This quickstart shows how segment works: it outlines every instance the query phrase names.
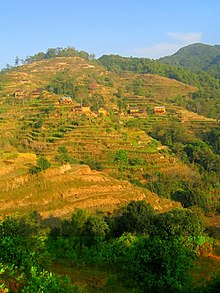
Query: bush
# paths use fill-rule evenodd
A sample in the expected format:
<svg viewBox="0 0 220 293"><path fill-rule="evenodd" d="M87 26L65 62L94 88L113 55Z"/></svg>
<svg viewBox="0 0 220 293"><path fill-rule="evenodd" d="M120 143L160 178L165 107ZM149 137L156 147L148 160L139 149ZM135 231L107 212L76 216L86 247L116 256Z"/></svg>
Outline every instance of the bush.
<svg viewBox="0 0 220 293"><path fill-rule="evenodd" d="M176 237L180 237L199 236L203 234L204 228L202 220L196 213L188 209L179 208L172 210L163 214L160 214L154 217L154 229L150 230L152 235L157 236L164 238Z"/></svg>
<svg viewBox="0 0 220 293"><path fill-rule="evenodd" d="M127 164L128 162L128 154L126 150L118 150L115 155L114 160L116 163Z"/></svg>
<svg viewBox="0 0 220 293"><path fill-rule="evenodd" d="M41 171L48 169L51 165L50 161L44 157L40 156L42 157L38 157L37 160L37 167L39 167Z"/></svg>
<svg viewBox="0 0 220 293"><path fill-rule="evenodd" d="M119 212L122 214L114 218L115 224L115 232L114 230L115 235L120 235L124 233L125 232L130 232L139 234L142 233L148 233L151 228L151 223L152 217L154 214L154 209L148 204L144 201L140 201L132 201Z"/></svg>
<svg viewBox="0 0 220 293"><path fill-rule="evenodd" d="M36 163L37 161L37 166L32 166L29 168L29 172L32 174L36 174L49 168L51 165L50 161L44 157L40 156L39 158L38 156Z"/></svg>
<svg viewBox="0 0 220 293"><path fill-rule="evenodd" d="M146 161L144 159L140 158L136 157L138 158L133 158L128 160L128 161L131 166L135 166L142 165L146 164Z"/></svg>
<svg viewBox="0 0 220 293"><path fill-rule="evenodd" d="M188 273L189 269L192 267L192 263L194 256L189 250L182 246L180 242L176 239L165 240L157 237L151 238L145 238L141 237L131 248L128 252L126 259L123 265L123 269L126 276L131 281L132 285L146 292L181 292L188 287L190 279Z"/></svg>
<svg viewBox="0 0 220 293"><path fill-rule="evenodd" d="M203 192L203 191L195 189L191 189L189 190L179 190L174 193L172 197L175 200L181 202L182 206L186 208L194 206L197 206L203 209L206 207L207 203L207 197Z"/></svg>

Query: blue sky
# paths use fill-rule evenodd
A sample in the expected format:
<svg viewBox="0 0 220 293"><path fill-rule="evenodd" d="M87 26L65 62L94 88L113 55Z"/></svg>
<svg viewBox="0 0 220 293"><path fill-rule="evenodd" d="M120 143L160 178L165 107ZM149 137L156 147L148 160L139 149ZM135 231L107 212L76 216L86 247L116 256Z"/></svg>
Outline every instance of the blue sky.
<svg viewBox="0 0 220 293"><path fill-rule="evenodd" d="M41 51L45 52L47 48L71 46L94 54L98 57L104 54L119 54L125 56L133 56L155 58L172 54L182 47L191 43L200 42L212 45L220 43L219 25L220 5L220 0L102 0L33 0L0 0L0 69L8 63L13 65L16 56L23 58Z"/></svg>

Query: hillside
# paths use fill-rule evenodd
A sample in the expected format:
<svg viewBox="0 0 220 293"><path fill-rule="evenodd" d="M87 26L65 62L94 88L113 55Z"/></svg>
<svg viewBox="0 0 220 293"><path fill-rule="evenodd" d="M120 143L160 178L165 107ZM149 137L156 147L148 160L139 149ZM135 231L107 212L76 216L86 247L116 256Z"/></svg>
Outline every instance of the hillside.
<svg viewBox="0 0 220 293"><path fill-rule="evenodd" d="M151 109L155 106L162 104L171 103L182 96L186 97L190 93L196 90L195 88L163 77L147 74L143 75L130 73L124 74L119 76L115 73L108 72L103 68L95 64L78 57L60 57L36 62L16 68L12 70L1 74L0 79L1 89L0 93L1 105L1 117L0 132L5 135L1 142L5 147L7 142L13 138L15 147L20 146L22 152L27 145L33 149L42 142L41 146L45 148L50 148L51 143L56 144L77 132L77 124L86 124L82 121L76 122L76 120L80 120L77 114L72 111L73 107L82 103L87 103L87 105L94 108L94 111L90 113L87 125L92 118L96 120L96 116L100 107L104 107L109 113L124 111L131 106L135 106L146 112L146 108ZM64 80L68 78L73 86L72 98L73 103L69 105L59 103L59 98L64 94L57 94L48 91L48 85L54 80L59 79L59 73ZM42 90L38 96L33 96L32 93L39 88ZM21 98L14 97L15 92L22 92ZM104 124L112 124L111 119Z"/></svg>
<svg viewBox="0 0 220 293"><path fill-rule="evenodd" d="M186 98L181 100L181 105L189 110L197 113L201 115L217 119L220 117L219 99L220 91L220 82L218 78L209 73L204 70L190 70L192 69L187 67L181 66L175 66L165 63L161 60L153 60L145 58L122 57L117 55L104 55L98 59L98 62L104 66L111 71L120 73L129 72L144 74L155 74L176 80L177 80L186 84L189 84L197 88L196 92ZM201 55L200 62L201 62L207 58ZM191 58L186 57L186 62ZM217 65L213 64L213 68ZM189 64L194 64L193 61ZM170 58L172 59L172 55Z"/></svg>
<svg viewBox="0 0 220 293"><path fill-rule="evenodd" d="M115 179L102 172L91 170L87 165L74 165L66 164L60 167L55 167L51 168L39 175L32 175L26 171L30 165L36 163L36 156L32 154L17 153L13 155L7 155L1 156L0 165L1 165L0 184L1 188L0 213L2 216L18 212L22 214L33 211L38 211L44 219L49 216L60 217L69 215L77 208L106 211L111 212L116 208L132 200L145 200L151 204L159 212L168 210L178 206L179 204L166 199L161 198L147 190L132 186L129 182Z"/></svg>
<svg viewBox="0 0 220 293"><path fill-rule="evenodd" d="M138 180L146 182L142 175L146 173L153 175L160 171L170 172L179 168L185 168L183 164L176 160L145 132L150 130L158 119L165 122L168 116L159 117L153 113L153 107L164 104L168 113L178 117L178 109L174 110L172 103L182 96L187 97L191 92L196 91L194 87L157 75L128 73L120 74L109 72L93 61L89 61L76 56L71 57L58 57L39 61L17 67L0 74L1 93L0 120L2 171L2 194L11 199L18 193L27 200L24 206L28 203L35 183L22 183L17 191L16 182L24 181L19 176L29 177L29 168L35 164L33 161L26 163L29 167L22 170L14 166L13 160L5 160L5 156L16 156L17 152L38 154L47 157L55 167L68 161L75 164L83 163L88 164L94 169L100 169L114 178L126 180ZM63 94L56 94L47 87L59 79L61 75L61 81L69 80L73 88L71 104L63 104L58 101ZM78 114L72 110L82 102L87 104L91 109L86 113ZM115 160L118 150L123 150L127 154L129 162L122 163ZM8 189L4 182L6 174L14 183L16 188ZM125 194L135 194L128 182L127 182ZM97 188L88 189L88 193L103 194ZM106 178L103 189L110 195L110 190ZM137 114L127 114L128 109L132 108L136 108ZM49 196L47 188L42 193L46 197L53 198L53 192ZM104 107L106 114L98 114L99 106ZM112 179L115 185L116 190L120 189L118 183ZM38 88L42 89L37 96L33 95ZM79 180L83 181L82 186L87 185L84 177ZM17 205L20 209L23 204L18 200ZM59 152L65 146L66 154ZM55 189L51 188L60 198L60 188L58 194ZM68 194L68 189L63 188L64 194ZM8 205L9 211L12 207L13 202ZM14 96L17 91L22 96ZM63 207L69 203L61 202ZM6 201L3 208L7 211ZM37 190L35 197L41 191Z"/></svg>
<svg viewBox="0 0 220 293"><path fill-rule="evenodd" d="M127 70L119 72L107 71L101 64L77 56L65 57L61 56L33 62L1 73L0 78L1 89L0 94L0 139L2 167L1 192L4 199L2 213L13 212L14 198L17 206L14 210L29 210L28 203L31 202L32 208L41 211L43 215L66 215L77 207L102 208L110 211L120 203L128 201L132 198L140 198L157 193L168 199L180 186L191 185L193 181L200 185L201 176L196 168L187 164L176 155L176 150L167 138L160 141L160 135L177 124L185 130L186 142L177 137L177 142L181 144L196 141L203 133L204 126L207 132L214 128L218 129L218 124L215 120L196 115L186 110L182 105L197 91L196 87L162 76L150 73L137 73ZM37 164L35 155L46 158L53 165L46 171L35 174ZM70 169L64 174L60 174L59 167L70 163ZM80 171L87 170L88 174L74 175L75 169ZM20 153L26 154L30 161L21 161ZM166 110L161 114L154 111L156 106ZM62 96L68 96L68 102L62 102ZM39 196L42 198L43 208L37 199ZM216 170L216 165L210 162L212 170ZM152 202L153 207L157 201L155 196ZM111 190L115 190L115 194L112 198ZM157 134L157 127L163 127ZM122 58L125 65L127 60ZM122 184L118 180L124 180Z"/></svg>
<svg viewBox="0 0 220 293"><path fill-rule="evenodd" d="M200 43L196 43L182 48L177 52L173 55L161 58L158 60L161 62L174 66L182 67L190 69L194 71L201 71L203 70L216 77L220 79L220 46L218 45L212 46Z"/></svg>
<svg viewBox="0 0 220 293"><path fill-rule="evenodd" d="M210 99L204 99L203 93L212 95L215 91L217 103L219 86L214 77L183 70L154 61L113 56L105 56L96 61L83 52L50 50L52 56L39 53L29 58L28 63L0 73L0 257L2 269L0 273L0 287L16 292L28 285L34 293L39 284L40 291L50 285L51 291L81 292L80 286L86 292L127 292L133 290L146 290L146 285L141 286L143 278L159 280L162 273L169 283L165 286L159 282L158 290L175 291L177 283L170 278L170 271L179 279L179 271L186 273L187 286L200 289L200 282L204 286L201 272L205 274L208 281L214 271L219 271L219 232L220 166L219 121L190 111L186 104L198 109L203 107L216 118L218 108L213 106ZM143 265L143 273L136 265L140 261ZM189 275L193 275L193 282L188 283ZM181 279L179 286L181 292L184 284ZM135 284L132 276L140 276ZM167 269L158 271L158 265ZM144 277L148 269L150 278ZM127 273L132 267L130 278ZM60 56L70 53L74 56Z"/></svg>

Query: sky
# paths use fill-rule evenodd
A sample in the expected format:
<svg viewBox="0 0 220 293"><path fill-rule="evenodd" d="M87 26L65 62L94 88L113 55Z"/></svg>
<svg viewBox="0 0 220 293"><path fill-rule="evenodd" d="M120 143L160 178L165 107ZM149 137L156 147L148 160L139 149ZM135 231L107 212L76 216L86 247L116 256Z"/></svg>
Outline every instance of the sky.
<svg viewBox="0 0 220 293"><path fill-rule="evenodd" d="M220 0L92 0L0 0L0 68L4 68L7 64L14 65L16 55L17 57L24 59L41 51L46 52L48 48L64 47L68 46L94 54L97 58L105 54L118 54L123 56L144 57L155 59L172 54L182 47L194 43L216 44L220 45L220 35L219 31L220 25Z"/></svg>

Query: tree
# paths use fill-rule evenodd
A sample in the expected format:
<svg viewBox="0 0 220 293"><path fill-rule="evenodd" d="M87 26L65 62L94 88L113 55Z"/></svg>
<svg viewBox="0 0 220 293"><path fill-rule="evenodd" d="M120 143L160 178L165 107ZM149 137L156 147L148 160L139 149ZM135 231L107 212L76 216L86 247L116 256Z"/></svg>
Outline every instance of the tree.
<svg viewBox="0 0 220 293"><path fill-rule="evenodd" d="M48 169L51 165L50 161L46 158L42 156L41 156L37 158L37 167L39 167L41 171Z"/></svg>
<svg viewBox="0 0 220 293"><path fill-rule="evenodd" d="M15 66L18 66L20 60L18 56L16 56L15 61Z"/></svg>
<svg viewBox="0 0 220 293"><path fill-rule="evenodd" d="M45 232L44 229L40 230L40 226L37 220L31 216L29 217L19 217L17 218L9 217L0 222L0 260L4 263L21 267L27 271L31 268L32 265L36 263L36 261L43 260L46 256L46 252L44 242L44 237L42 237Z"/></svg>
<svg viewBox="0 0 220 293"><path fill-rule="evenodd" d="M151 228L151 225L152 217L154 214L154 210L146 201L142 200L140 201L132 201L127 205L121 209L120 214L119 216L115 217L115 223L116 228L115 229L115 233L116 235L120 235L124 233L125 232L130 232L140 234L144 233L148 233Z"/></svg>
<svg viewBox="0 0 220 293"><path fill-rule="evenodd" d="M197 206L203 209L206 207L207 203L207 197L202 190L194 189L192 188L188 190L179 190L174 193L172 197L175 200L181 202L181 204L184 206L182 207L188 208L192 206Z"/></svg>
<svg viewBox="0 0 220 293"><path fill-rule="evenodd" d="M109 231L109 229L108 225L105 221L101 215L94 215L90 216L85 224L84 239L85 237L86 245L88 245L89 246L100 243L102 241L103 241Z"/></svg>
<svg viewBox="0 0 220 293"><path fill-rule="evenodd" d="M36 161L37 165L35 166L30 167L29 171L31 174L35 174L45 170L49 168L51 166L51 162L46 158L42 156L41 156L39 157L38 157Z"/></svg>
<svg viewBox="0 0 220 293"><path fill-rule="evenodd" d="M187 288L190 283L190 280L188 272L192 265L194 255L187 249L176 239L162 239L158 237L141 237L129 250L123 263L123 269L127 278L131 280L133 287L134 285L145 292L183 292L187 292Z"/></svg>
<svg viewBox="0 0 220 293"><path fill-rule="evenodd" d="M127 164L128 162L128 154L126 150L118 150L115 155L114 160L116 163Z"/></svg>
<svg viewBox="0 0 220 293"><path fill-rule="evenodd" d="M67 95L74 96L75 90L74 82L72 77L69 74L68 76L68 71L64 70L64 71L57 73L53 79L50 82L47 87L47 90L56 94L60 95L62 94Z"/></svg>
<svg viewBox="0 0 220 293"><path fill-rule="evenodd" d="M66 146L62 145L63 146L58 146L58 155L56 155L55 159L62 164L69 162L70 158L69 159L68 148Z"/></svg>
<svg viewBox="0 0 220 293"><path fill-rule="evenodd" d="M201 218L195 213L192 210L180 208L178 208L171 211L158 215L154 217L154 229L151 230L151 235L156 236L163 237L161 238L179 237L200 236L205 229Z"/></svg>

